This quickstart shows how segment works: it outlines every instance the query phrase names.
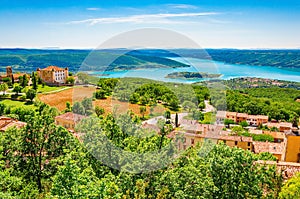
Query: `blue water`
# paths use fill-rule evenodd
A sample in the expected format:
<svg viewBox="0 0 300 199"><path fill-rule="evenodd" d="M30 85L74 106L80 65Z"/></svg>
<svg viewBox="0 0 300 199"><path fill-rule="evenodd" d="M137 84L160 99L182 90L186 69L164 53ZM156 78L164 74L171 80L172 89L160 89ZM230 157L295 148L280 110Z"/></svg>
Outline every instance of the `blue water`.
<svg viewBox="0 0 300 199"><path fill-rule="evenodd" d="M240 65L226 64L222 62L218 62L209 60L205 60L193 58L171 58L177 61L184 63L188 63L192 67L172 68L146 69L128 70L121 71L117 71L91 72L90 74L98 76L103 75L108 75L103 77L112 77L116 78L129 77L139 77L151 79L168 82L191 83L207 80L208 79L173 79L165 78L166 75L173 72L203 72L215 74L223 74L219 79L224 79L224 80L241 77L254 77L274 79L291 81L300 82L300 72L296 71L288 70L281 68L265 66L258 66Z"/></svg>

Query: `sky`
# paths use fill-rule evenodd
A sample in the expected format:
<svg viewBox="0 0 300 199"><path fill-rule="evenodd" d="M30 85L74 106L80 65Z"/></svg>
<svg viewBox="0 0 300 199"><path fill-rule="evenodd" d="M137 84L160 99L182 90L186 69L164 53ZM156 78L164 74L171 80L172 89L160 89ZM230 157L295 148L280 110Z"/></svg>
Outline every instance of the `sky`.
<svg viewBox="0 0 300 199"><path fill-rule="evenodd" d="M81 49L90 48L94 49L112 37L128 31L146 28L156 28L174 31L186 36L203 48L232 48L247 49L284 48L300 48L300 0L294 0L180 0L174 1L162 0L158 1L148 0L72 0L68 1L56 0L0 0L0 48L72 48Z"/></svg>

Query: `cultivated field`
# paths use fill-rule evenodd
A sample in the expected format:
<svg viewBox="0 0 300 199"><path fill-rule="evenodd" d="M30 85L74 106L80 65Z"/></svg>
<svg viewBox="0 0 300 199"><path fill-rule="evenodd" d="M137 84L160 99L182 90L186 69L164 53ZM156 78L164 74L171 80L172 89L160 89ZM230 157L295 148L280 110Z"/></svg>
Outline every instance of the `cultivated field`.
<svg viewBox="0 0 300 199"><path fill-rule="evenodd" d="M58 108L58 110L63 111L66 107L66 102L70 102L72 104L77 101L81 101L82 100L86 97L91 98L96 89L93 87L75 87L73 88L54 93L44 94L39 94L38 96L39 100L40 100L51 106ZM136 104L132 104L127 102L123 102L116 100L114 100L110 97L106 98L108 99L96 100L93 102L95 106L99 106L105 109L105 113L108 113L113 112L114 109L117 113L125 113L129 110L132 110L135 114L140 115L140 106ZM166 110L160 105L159 105L154 108L153 113L158 114L162 114ZM150 109L148 106L145 115L147 115L150 113Z"/></svg>

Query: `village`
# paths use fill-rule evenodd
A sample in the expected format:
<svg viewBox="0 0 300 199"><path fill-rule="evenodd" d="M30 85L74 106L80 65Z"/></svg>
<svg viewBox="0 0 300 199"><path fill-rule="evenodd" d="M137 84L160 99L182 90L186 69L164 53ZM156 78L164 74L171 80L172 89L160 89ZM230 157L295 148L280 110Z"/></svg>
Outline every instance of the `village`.
<svg viewBox="0 0 300 199"><path fill-rule="evenodd" d="M169 123L173 124L173 129L166 137L175 139L176 135L182 137L181 141L178 141L177 146L179 150L186 150L187 148L195 146L209 140L214 144L223 143L231 147L237 147L257 154L264 153L269 153L276 157L276 162L269 161L263 163L276 164L278 168L284 171L284 178L290 178L298 171L300 171L300 142L299 129L291 123L272 120L267 116L261 115L251 115L244 113L220 111L216 111L206 100L206 107L210 106L208 112L216 112L216 117L213 124L201 124L198 120L186 119L187 113L179 113L179 119L176 124L174 113L169 119ZM36 72L38 78L42 80L47 86L57 87L66 86L73 86L77 77L72 77L71 82L69 75L68 68L60 68L56 66L50 66L43 69L38 68ZM80 133L75 132L75 125L88 116L78 114L71 112L67 112L55 117L55 123L66 128L75 136L80 140ZM4 131L10 127L14 127L20 128L25 127L26 123L4 116L0 116L0 131ZM24 74L13 74L11 67L7 67L6 75L0 76L0 81L5 82L9 78L15 83L19 82L21 77L30 75ZM142 122L142 127L151 129L159 134L160 130L157 126L157 118L153 118ZM30 78L27 84L32 84L32 78Z"/></svg>

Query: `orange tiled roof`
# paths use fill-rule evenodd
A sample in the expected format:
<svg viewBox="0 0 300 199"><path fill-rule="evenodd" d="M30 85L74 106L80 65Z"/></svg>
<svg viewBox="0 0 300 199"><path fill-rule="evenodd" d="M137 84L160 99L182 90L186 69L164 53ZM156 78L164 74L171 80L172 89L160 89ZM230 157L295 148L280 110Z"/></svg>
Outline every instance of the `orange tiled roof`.
<svg viewBox="0 0 300 199"><path fill-rule="evenodd" d="M55 120L60 119L62 119L71 121L78 122L83 119L88 117L83 115L72 113L74 112L68 112L66 113L55 117Z"/></svg>
<svg viewBox="0 0 300 199"><path fill-rule="evenodd" d="M20 128L24 127L26 124L25 122L17 121L13 121L9 123L5 126L0 129L0 131L5 131L9 128L11 127L15 127L19 129Z"/></svg>
<svg viewBox="0 0 300 199"><path fill-rule="evenodd" d="M284 143L279 143L263 142L253 142L254 150L255 153L268 152L272 154L283 154L284 150Z"/></svg>
<svg viewBox="0 0 300 199"><path fill-rule="evenodd" d="M66 70L57 66L49 66L46 68L40 70L53 71L51 70L58 71Z"/></svg>
<svg viewBox="0 0 300 199"><path fill-rule="evenodd" d="M285 134L281 132L273 132L269 131L265 131L262 133L269 135L270 135L275 138L280 139L284 139L285 138Z"/></svg>
<svg viewBox="0 0 300 199"><path fill-rule="evenodd" d="M236 116L237 114L237 112L226 112L226 116Z"/></svg>
<svg viewBox="0 0 300 199"><path fill-rule="evenodd" d="M244 113L237 113L237 117L239 117L248 118L248 114Z"/></svg>
<svg viewBox="0 0 300 199"><path fill-rule="evenodd" d="M8 117L0 117L0 131L4 131L8 129L10 127L16 126L16 128L21 128L25 126L27 124L24 122L18 121Z"/></svg>
<svg viewBox="0 0 300 199"><path fill-rule="evenodd" d="M269 117L264 115L257 115L257 119L268 120Z"/></svg>

